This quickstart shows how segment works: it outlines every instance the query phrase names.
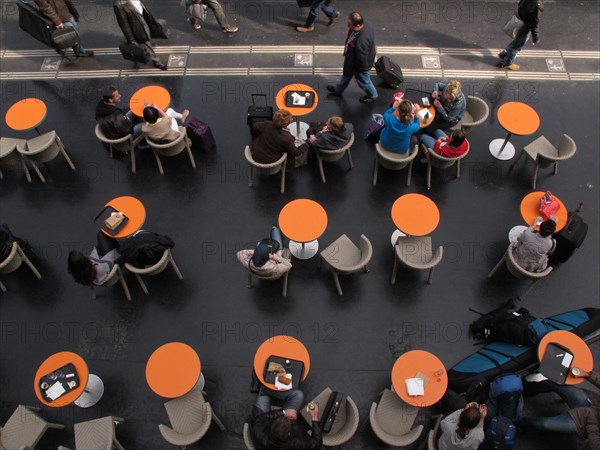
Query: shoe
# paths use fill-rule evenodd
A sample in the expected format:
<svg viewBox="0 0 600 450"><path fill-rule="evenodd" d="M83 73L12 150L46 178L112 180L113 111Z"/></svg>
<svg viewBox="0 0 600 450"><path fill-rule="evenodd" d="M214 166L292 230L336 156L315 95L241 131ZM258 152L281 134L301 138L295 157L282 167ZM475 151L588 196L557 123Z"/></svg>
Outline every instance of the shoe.
<svg viewBox="0 0 600 450"><path fill-rule="evenodd" d="M90 50L85 50L83 53L75 55L77 56L75 57L90 57L94 56L94 52Z"/></svg>
<svg viewBox="0 0 600 450"><path fill-rule="evenodd" d="M521 68L520 67L518 64L514 63L507 65L502 62L501 62L497 64L497 66L498 68L505 69L513 71L517 71Z"/></svg>
<svg viewBox="0 0 600 450"><path fill-rule="evenodd" d="M161 62L159 63L155 63L154 66L159 69L165 71L169 68L165 64Z"/></svg>
<svg viewBox="0 0 600 450"><path fill-rule="evenodd" d="M195 30L197 30L201 29L201 24L193 19L191 16L189 19L188 19L190 23Z"/></svg>
<svg viewBox="0 0 600 450"><path fill-rule="evenodd" d="M507 54L505 51L502 51L497 55L499 59L504 60Z"/></svg>
<svg viewBox="0 0 600 450"><path fill-rule="evenodd" d="M340 12L338 11L336 11L333 16L329 17L329 21L328 26L333 24L336 19L339 18L340 14Z"/></svg>
<svg viewBox="0 0 600 450"><path fill-rule="evenodd" d="M295 28L297 32L303 33L310 32L314 31L314 26L308 27L300 26L298 26Z"/></svg>
<svg viewBox="0 0 600 450"><path fill-rule="evenodd" d="M360 102L366 104L371 103L376 99L370 96L366 95L359 99Z"/></svg>
<svg viewBox="0 0 600 450"><path fill-rule="evenodd" d="M230 26L222 28L222 31L225 33L235 33L239 31L238 27L233 26Z"/></svg>
<svg viewBox="0 0 600 450"><path fill-rule="evenodd" d="M330 96L341 96L342 94L342 93L337 91L335 86L333 85L327 85L326 88L328 91Z"/></svg>
<svg viewBox="0 0 600 450"><path fill-rule="evenodd" d="M185 122L189 115L189 111L190 110L186 109L182 112L182 116L181 120L182 124L185 124Z"/></svg>

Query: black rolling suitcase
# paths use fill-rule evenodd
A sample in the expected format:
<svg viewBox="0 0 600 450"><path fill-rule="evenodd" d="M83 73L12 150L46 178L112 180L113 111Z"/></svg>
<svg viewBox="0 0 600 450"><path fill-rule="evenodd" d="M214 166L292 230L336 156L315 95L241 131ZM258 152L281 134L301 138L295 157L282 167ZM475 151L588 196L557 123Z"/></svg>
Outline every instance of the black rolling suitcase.
<svg viewBox="0 0 600 450"><path fill-rule="evenodd" d="M77 44L81 40L76 29L69 27L65 27L61 29L56 29L53 22L42 14L37 8L18 0L17 5L19 12L19 27L37 40L50 47L60 52Z"/></svg>
<svg viewBox="0 0 600 450"><path fill-rule="evenodd" d="M383 79L384 82L392 88L397 89L404 82L402 71L399 65L398 65L389 58L385 56L381 56L375 63L375 68L378 76Z"/></svg>
<svg viewBox="0 0 600 450"><path fill-rule="evenodd" d="M132 61L137 63L150 64L152 61L152 55L150 49L146 45L140 44L136 44L124 43L119 45L119 49L124 59Z"/></svg>
<svg viewBox="0 0 600 450"><path fill-rule="evenodd" d="M252 105L248 107L247 118L247 125L249 126L250 132L252 136L256 136L257 134L253 129L253 125L258 122L268 120L272 120L273 116L273 108L267 105L266 94L252 94ZM257 106L255 100L256 97L262 97L264 101L264 106Z"/></svg>
<svg viewBox="0 0 600 450"><path fill-rule="evenodd" d="M576 210L569 212L567 222L564 228L552 236L556 242L556 247L550 258L550 264L564 263L574 254L584 241L588 230L588 226L578 214L583 205L581 203Z"/></svg>

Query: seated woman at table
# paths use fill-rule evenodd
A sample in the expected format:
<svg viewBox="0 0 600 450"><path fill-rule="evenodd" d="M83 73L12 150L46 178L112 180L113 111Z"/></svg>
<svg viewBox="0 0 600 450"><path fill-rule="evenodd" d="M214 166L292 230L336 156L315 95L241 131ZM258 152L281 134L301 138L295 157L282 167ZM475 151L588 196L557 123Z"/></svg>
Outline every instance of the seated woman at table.
<svg viewBox="0 0 600 450"><path fill-rule="evenodd" d="M254 123L253 128L258 134L254 139L251 148L253 159L257 162L263 164L268 164L276 162L286 153L288 154L288 168L293 167L289 162L294 161L294 167L298 167L306 163L306 153L309 147L306 143L296 147L294 136L287 130L287 126L291 124L293 120L292 114L283 108L274 113L272 121L262 121Z"/></svg>
<svg viewBox="0 0 600 450"><path fill-rule="evenodd" d="M348 143L353 132L353 125L350 123L344 123L343 118L339 116L332 116L325 123L321 122L312 122L307 132L309 146L314 149L333 150L339 149L343 147Z"/></svg>
<svg viewBox="0 0 600 450"><path fill-rule="evenodd" d="M483 423L488 410L485 404L479 405L474 402L470 402L462 409L457 410L449 415L441 421L441 427L442 433L438 441L438 450L476 450L484 439L484 434Z"/></svg>
<svg viewBox="0 0 600 450"><path fill-rule="evenodd" d="M556 221L552 218L542 221L542 217L538 217L533 225L526 229L518 236L517 240L512 249L513 255L518 265L529 272L542 272L547 268L549 255L555 250L556 243L552 236L556 230ZM539 225L539 231L536 230L536 225Z"/></svg>
<svg viewBox="0 0 600 450"><path fill-rule="evenodd" d="M146 105L143 110L143 117L146 122L142 127L142 132L153 142L159 144L165 144L176 140L180 136L179 126L177 120L180 119L183 126L189 114L189 110L185 109L181 114L170 108L165 111L163 111L154 104L150 105Z"/></svg>
<svg viewBox="0 0 600 450"><path fill-rule="evenodd" d="M445 130L457 124L462 118L465 112L467 103L465 95L461 90L461 83L455 79L447 83L435 83L431 96L434 100L433 105L436 110L436 116L432 122L421 131L425 134L432 135L436 129Z"/></svg>
<svg viewBox="0 0 600 450"><path fill-rule="evenodd" d="M420 142L428 148L433 150L438 155L449 158L454 158L463 155L469 147L469 144L464 133L460 130L454 130L450 136L449 136L441 130L435 130L433 137L426 135L422 135L420 138ZM428 152L424 154L425 159L429 157Z"/></svg>
<svg viewBox="0 0 600 450"><path fill-rule="evenodd" d="M408 98L403 100L394 102L392 107L384 113L384 127L381 132L380 137L381 145L387 150L392 152L404 154L408 152L412 139L412 135L418 132L420 128L420 121L416 114L419 109L418 105L414 105Z"/></svg>
<svg viewBox="0 0 600 450"><path fill-rule="evenodd" d="M73 250L69 252L68 261L68 270L77 283L88 286L97 285L102 285L106 280L113 267L118 256L119 244L117 240L106 235L100 230L97 235L97 243L88 257L80 252Z"/></svg>
<svg viewBox="0 0 600 450"><path fill-rule="evenodd" d="M283 251L284 247L282 235L280 229L276 226L271 227L270 239L262 239L254 249L247 249L238 251L236 257L243 266L252 273L266 279L278 279L291 269L292 265L288 258L283 257Z"/></svg>

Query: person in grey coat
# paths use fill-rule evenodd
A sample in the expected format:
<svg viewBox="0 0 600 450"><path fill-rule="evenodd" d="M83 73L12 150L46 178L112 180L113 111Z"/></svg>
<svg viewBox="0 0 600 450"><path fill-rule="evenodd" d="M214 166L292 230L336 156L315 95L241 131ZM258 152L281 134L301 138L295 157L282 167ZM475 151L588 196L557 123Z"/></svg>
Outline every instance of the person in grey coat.
<svg viewBox="0 0 600 450"><path fill-rule="evenodd" d="M154 51L151 42L151 35L149 26L147 22L148 19L154 20L152 15L142 0L114 0L113 7L118 24L124 35L128 43L146 46L150 52L153 65L160 70L167 70L167 66L161 61Z"/></svg>
<svg viewBox="0 0 600 450"><path fill-rule="evenodd" d="M343 147L348 143L353 132L353 125L350 123L344 123L343 118L339 116L331 116L324 125L322 122L313 122L307 132L309 146L314 149L333 150L339 149Z"/></svg>
<svg viewBox="0 0 600 450"><path fill-rule="evenodd" d="M556 243L551 235L556 231L556 220L548 219L542 222L539 216L533 225L525 230L518 236L517 241L512 250L513 255L518 265L524 269L531 272L542 272L548 267L548 257L554 250ZM539 231L536 231L536 224L539 224Z"/></svg>

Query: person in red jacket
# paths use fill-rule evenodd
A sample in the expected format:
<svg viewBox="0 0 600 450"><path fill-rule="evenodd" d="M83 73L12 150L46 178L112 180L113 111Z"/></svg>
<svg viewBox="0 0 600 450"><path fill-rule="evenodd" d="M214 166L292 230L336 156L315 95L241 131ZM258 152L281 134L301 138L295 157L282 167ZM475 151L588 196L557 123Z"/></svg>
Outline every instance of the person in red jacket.
<svg viewBox="0 0 600 450"><path fill-rule="evenodd" d="M442 130L434 130L434 137L423 134L420 138L421 143L428 148L433 150L435 153L444 157L453 158L463 155L469 148L469 144L464 133L460 130L453 131L451 135L447 136ZM428 158L428 153L425 153L425 158Z"/></svg>

